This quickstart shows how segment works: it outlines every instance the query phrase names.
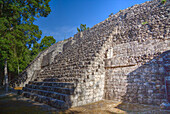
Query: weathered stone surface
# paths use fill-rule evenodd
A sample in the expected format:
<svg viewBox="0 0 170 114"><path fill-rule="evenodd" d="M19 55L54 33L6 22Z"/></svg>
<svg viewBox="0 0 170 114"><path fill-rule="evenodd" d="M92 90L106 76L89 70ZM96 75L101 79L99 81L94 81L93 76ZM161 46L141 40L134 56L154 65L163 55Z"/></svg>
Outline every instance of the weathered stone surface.
<svg viewBox="0 0 170 114"><path fill-rule="evenodd" d="M29 82L34 73L35 69L39 71L37 75L35 76L34 81L40 81L37 83L43 83L47 82L53 86L53 82L74 83L75 85L73 95L66 92L66 89L58 89L57 93L64 93L70 97L68 101L60 94L57 99L61 99L62 103L58 101L53 101L53 95L50 91L55 91L54 88L45 87L46 85L39 86L27 85L24 95L28 97L38 98L38 101L43 101L47 103L55 102L56 107L61 104L63 107L77 106L98 101L104 99L111 99L119 101L125 101L137 103L158 105L165 101L166 101L165 86L164 78L170 75L169 65L170 59L170 42L169 38L170 34L169 15L169 1L162 5L160 0L155 0L153 1L146 2L140 5L136 5L121 11L102 22L96 25L89 30L75 34L74 37L69 39L65 42L58 42L40 54L21 75L21 79L25 76L25 81L23 85ZM62 104L65 101L70 103ZM142 23L146 21L146 25ZM47 100L43 100L47 98Z"/></svg>
<svg viewBox="0 0 170 114"><path fill-rule="evenodd" d="M144 63L145 64L137 63L141 65L140 66L136 65L134 66L130 66L126 65L112 68L113 67L106 66L108 67L106 71L106 79L105 94L105 98L108 99L112 99L120 101L125 101L138 103L151 104L159 105L164 102L166 101L165 83L164 79L170 75L165 74L168 73L165 69L166 66L165 63L169 62L170 58L170 51L167 51L159 55L156 55L153 59L146 58L140 62L144 62ZM148 62L145 62L148 59L149 59Z"/></svg>

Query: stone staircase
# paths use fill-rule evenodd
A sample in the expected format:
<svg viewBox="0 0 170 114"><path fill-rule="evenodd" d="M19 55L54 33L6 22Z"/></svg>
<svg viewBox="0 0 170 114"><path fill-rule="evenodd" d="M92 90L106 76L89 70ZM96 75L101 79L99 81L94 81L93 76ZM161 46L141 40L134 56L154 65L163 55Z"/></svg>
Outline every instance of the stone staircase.
<svg viewBox="0 0 170 114"><path fill-rule="evenodd" d="M63 78L65 77L59 78L54 78L56 77L52 78L39 78L35 79L35 81L39 81L48 82L77 82L78 80L74 78L70 77L67 77Z"/></svg>
<svg viewBox="0 0 170 114"><path fill-rule="evenodd" d="M66 80L59 78L61 79L53 78L49 79L42 79L42 81L38 81L36 78L34 81L30 81L23 89L22 97L23 96L29 98L35 101L49 105L58 109L64 110L70 108L72 105L71 98L73 97L75 88L76 86L74 82L73 84L73 78L71 81L71 79Z"/></svg>

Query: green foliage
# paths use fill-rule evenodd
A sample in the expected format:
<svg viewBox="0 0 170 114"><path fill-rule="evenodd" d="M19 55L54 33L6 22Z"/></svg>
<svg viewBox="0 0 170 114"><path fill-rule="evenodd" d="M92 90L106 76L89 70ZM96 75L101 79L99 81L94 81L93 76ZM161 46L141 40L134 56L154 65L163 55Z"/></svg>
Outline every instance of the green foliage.
<svg viewBox="0 0 170 114"><path fill-rule="evenodd" d="M31 53L33 45L36 45L38 40L40 40L42 32L40 31L38 26L33 24L33 21L34 23L36 16L37 18L42 17L47 17L51 10L49 6L49 1L51 0L0 0L0 77L1 80L3 75L4 62L5 58L7 58L8 64L8 71L11 79L17 75L18 71L18 69L20 73L29 63L33 58L31 57Z"/></svg>
<svg viewBox="0 0 170 114"><path fill-rule="evenodd" d="M142 25L148 24L148 22L146 21L141 23L143 24Z"/></svg>
<svg viewBox="0 0 170 114"><path fill-rule="evenodd" d="M54 36L46 36L41 40L40 47L41 52L42 51L54 44L56 41L53 37Z"/></svg>
<svg viewBox="0 0 170 114"><path fill-rule="evenodd" d="M161 0L161 3L164 4L166 3L166 0Z"/></svg>
<svg viewBox="0 0 170 114"><path fill-rule="evenodd" d="M53 37L54 36L45 36L41 41L41 43L37 43L37 42L33 44L33 48L32 46L30 53L31 57L30 55L32 61L39 53L40 52L44 50L54 44L56 41Z"/></svg>
<svg viewBox="0 0 170 114"><path fill-rule="evenodd" d="M81 24L79 29L77 26L77 31L80 32L87 30L89 30L89 27L86 27L86 24Z"/></svg>
<svg viewBox="0 0 170 114"><path fill-rule="evenodd" d="M110 17L114 14L112 13L108 16Z"/></svg>
<svg viewBox="0 0 170 114"><path fill-rule="evenodd" d="M37 56L40 51L40 44L38 43L34 43L32 49L31 47L30 56L31 60L32 60Z"/></svg>

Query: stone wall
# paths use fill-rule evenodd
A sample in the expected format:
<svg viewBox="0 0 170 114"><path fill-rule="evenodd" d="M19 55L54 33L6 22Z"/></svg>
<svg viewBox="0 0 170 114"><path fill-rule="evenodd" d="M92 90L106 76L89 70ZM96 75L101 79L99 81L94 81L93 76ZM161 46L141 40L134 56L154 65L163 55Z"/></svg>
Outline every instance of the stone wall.
<svg viewBox="0 0 170 114"><path fill-rule="evenodd" d="M166 63L169 62L169 51L167 52L165 51L170 50L169 33L170 28L169 23L169 10L168 6L169 2L168 0L166 5L163 5L159 2L154 1L152 2L145 3L141 6L145 6L145 8L138 6L134 6L134 10L129 11L131 15L130 15L129 19L124 18L123 20L126 20L121 27L116 27L116 32L114 36L120 39L116 40L113 39L112 46L108 49L106 53L105 66L106 69L105 96L106 99L111 99L119 101L125 101L137 103L149 104L153 104L158 105L166 101L165 86L164 81L165 77L169 76L169 70L165 70ZM147 22L147 24L140 24L143 22ZM117 28L120 28L118 32L117 33ZM121 17L128 16L126 14ZM126 40L121 41L125 38Z"/></svg>
<svg viewBox="0 0 170 114"><path fill-rule="evenodd" d="M18 78L15 78L17 79L11 81L10 84L11 86L16 87L18 86L23 87L26 85L24 84L29 84L27 83L37 77L39 73L42 69L40 68L42 68L51 64L52 64L56 55L61 53L63 50L63 45L68 42L66 41L61 41L59 42L58 42L53 45L47 49L39 53L37 57L31 62L23 72L19 74ZM50 54L50 58L49 56Z"/></svg>
<svg viewBox="0 0 170 114"><path fill-rule="evenodd" d="M149 40L142 43L139 43L136 41L129 43L125 43L116 45L111 48L105 61L106 61L106 73L105 94L105 98L108 99L112 99L118 101L125 101L137 103L151 104L155 104L159 105L161 103L166 101L165 86L164 80L166 76L169 76L168 72L170 73L167 66L165 65L169 63L167 63L170 58L170 51L165 52L163 51L169 50L168 43L169 45L168 40L162 41L158 39L152 39L154 40Z"/></svg>
<svg viewBox="0 0 170 114"><path fill-rule="evenodd" d="M73 39L64 46L64 50L61 54L56 56L55 63L47 67L45 67L41 73L39 78L50 78L51 75L53 79L54 78L65 78L66 80L70 79L74 82L78 83L75 91L75 95L72 99L73 103L72 106L77 106L93 102L100 100L106 97L107 95L104 97L104 84L106 87L105 93L114 96L113 94L115 89L110 83L114 83L110 80L108 81L107 79L113 79L110 77L115 77L115 80L119 80L121 83L115 83L117 86L116 87L121 91L125 93L123 89L127 89L122 86L127 83L123 82L127 77L127 74L119 78L115 74L109 73L110 69L105 68L105 61L104 61L107 57L107 51L116 55L110 55L112 62L111 67L123 65L125 68L118 68L118 72L124 72L128 73L132 72L139 67L135 61L138 57L149 56L169 50L168 44L169 40L169 23L168 25L169 10L168 6L169 2L165 4L161 4L160 0L153 1L147 2L141 5L136 5L132 7L126 9L110 17L104 21L96 25L89 30L76 34ZM116 100L121 99L118 93ZM149 86L147 91L152 93L150 90ZM106 76L106 85L105 82L105 75ZM140 75L139 78L134 78L140 80ZM112 97L108 99L115 99ZM143 24L144 21L147 24ZM126 68L126 65L130 66ZM161 83L159 83L161 86L162 87ZM129 99L134 98L130 97ZM144 78L145 80L148 78Z"/></svg>
<svg viewBox="0 0 170 114"><path fill-rule="evenodd" d="M95 102L106 98L107 99L121 100L125 101L154 104L159 104L165 100L164 93L157 94L157 92L163 90L164 87L161 81L165 75L161 74L156 74L156 70L154 74L154 68L159 68L161 73L163 68L161 65L164 63L159 64L150 62L152 60L160 61L154 58L162 55L160 54L170 49L169 44L169 31L170 27L169 22L169 1L166 2L166 4L162 4L160 0L155 0L153 1L146 2L140 5L136 5L121 11L114 15L112 15L107 19L86 31L75 34L74 38L70 38L67 42L63 43L62 51L60 54L54 53L55 49L45 54L41 70L36 77L38 81L44 81L47 79L53 79L61 80L66 82L70 81L76 83L76 87L74 91L74 95L70 98L73 106L78 106L89 103ZM53 60L48 60L48 56L52 56ZM150 68L152 68L153 72L151 75L150 73ZM157 95L161 95L161 98L157 98ZM160 89L154 89L158 87ZM156 102L157 99L160 102ZM46 49L48 50L52 48ZM53 53L50 55L49 53ZM152 76L155 75L156 77Z"/></svg>

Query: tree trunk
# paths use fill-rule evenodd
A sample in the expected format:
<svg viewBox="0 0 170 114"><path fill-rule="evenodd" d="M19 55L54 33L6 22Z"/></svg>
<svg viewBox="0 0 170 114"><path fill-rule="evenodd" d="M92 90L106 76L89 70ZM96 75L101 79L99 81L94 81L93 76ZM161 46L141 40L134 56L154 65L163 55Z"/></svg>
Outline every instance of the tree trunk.
<svg viewBox="0 0 170 114"><path fill-rule="evenodd" d="M19 74L19 62L18 64L18 76Z"/></svg>
<svg viewBox="0 0 170 114"><path fill-rule="evenodd" d="M8 80L7 67L7 59L5 59L5 65L4 70L5 80L5 84L6 92L8 92Z"/></svg>

